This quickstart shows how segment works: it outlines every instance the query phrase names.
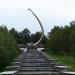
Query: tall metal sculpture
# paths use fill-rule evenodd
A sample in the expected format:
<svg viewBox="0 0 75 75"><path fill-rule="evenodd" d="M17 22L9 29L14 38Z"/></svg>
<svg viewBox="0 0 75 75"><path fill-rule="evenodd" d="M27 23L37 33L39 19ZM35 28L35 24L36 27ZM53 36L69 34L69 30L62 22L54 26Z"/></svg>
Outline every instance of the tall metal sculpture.
<svg viewBox="0 0 75 75"><path fill-rule="evenodd" d="M36 45L40 43L44 35L44 31L43 26L39 19L31 9L27 9L32 12L32 13L35 17L39 23L39 24L41 28L42 34L40 38L37 42L32 44L32 45Z"/></svg>

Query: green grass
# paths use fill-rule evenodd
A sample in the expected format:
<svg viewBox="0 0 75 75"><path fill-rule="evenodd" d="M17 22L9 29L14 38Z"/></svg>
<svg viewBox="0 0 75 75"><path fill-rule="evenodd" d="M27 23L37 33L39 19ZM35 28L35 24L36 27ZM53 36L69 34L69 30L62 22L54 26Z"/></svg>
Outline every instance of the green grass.
<svg viewBox="0 0 75 75"><path fill-rule="evenodd" d="M47 54L54 57L58 59L58 61L60 61L64 63L64 65L71 66L70 69L71 71L75 71L75 58L71 56L58 55L56 55L49 51L47 51Z"/></svg>

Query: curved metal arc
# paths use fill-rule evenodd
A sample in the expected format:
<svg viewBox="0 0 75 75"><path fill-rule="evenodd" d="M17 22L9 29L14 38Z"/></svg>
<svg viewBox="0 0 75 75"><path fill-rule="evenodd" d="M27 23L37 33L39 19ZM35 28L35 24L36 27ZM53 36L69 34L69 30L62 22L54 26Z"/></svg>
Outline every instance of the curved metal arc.
<svg viewBox="0 0 75 75"><path fill-rule="evenodd" d="M44 31L42 23L40 21L33 11L31 9L27 9L30 10L37 20L39 22L42 32L41 38L35 43L32 45L36 45L40 43L44 35Z"/></svg>

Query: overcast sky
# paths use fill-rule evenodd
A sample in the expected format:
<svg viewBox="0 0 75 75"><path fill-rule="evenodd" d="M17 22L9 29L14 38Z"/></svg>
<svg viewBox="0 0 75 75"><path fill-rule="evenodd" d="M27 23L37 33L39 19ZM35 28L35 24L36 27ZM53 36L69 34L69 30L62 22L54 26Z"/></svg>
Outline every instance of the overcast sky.
<svg viewBox="0 0 75 75"><path fill-rule="evenodd" d="M31 12L26 9L31 8L34 12L39 18L43 25L45 33L46 35L51 29L51 27L52 29L54 25L64 26L65 25L69 25L69 22L75 20L75 0L0 0L0 25L5 24L9 29L13 27L17 30L20 31L21 31L25 28L27 28L33 33L37 32L35 31L40 31L40 29L39 25L37 21L31 13Z"/></svg>

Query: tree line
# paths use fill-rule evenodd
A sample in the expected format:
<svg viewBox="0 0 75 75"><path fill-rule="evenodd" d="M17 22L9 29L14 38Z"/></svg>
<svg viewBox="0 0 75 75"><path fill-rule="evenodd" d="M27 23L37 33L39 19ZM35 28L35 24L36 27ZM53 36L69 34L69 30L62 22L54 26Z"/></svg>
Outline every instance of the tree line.
<svg viewBox="0 0 75 75"><path fill-rule="evenodd" d="M12 35L13 35L17 42L17 44L22 44L33 43L37 42L40 38L41 36L41 32L37 32L33 34L34 33L30 34L32 33L26 28L19 32L17 31L13 28L9 31ZM47 39L47 38L44 34L44 36L40 44L45 44Z"/></svg>
<svg viewBox="0 0 75 75"><path fill-rule="evenodd" d="M3 70L6 66L10 64L10 63L13 59L14 58L20 53L20 51L17 47L17 43L15 38L14 40L14 36L11 34L10 30L9 32L6 26L0 26L0 71Z"/></svg>
<svg viewBox="0 0 75 75"><path fill-rule="evenodd" d="M53 26L55 27L51 30L52 31L48 33L48 40L47 45L49 46L47 46L52 53L60 55L70 55L75 57L75 21L73 21L70 23L70 27L69 25L63 26L65 27Z"/></svg>

